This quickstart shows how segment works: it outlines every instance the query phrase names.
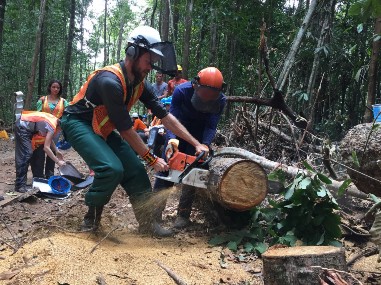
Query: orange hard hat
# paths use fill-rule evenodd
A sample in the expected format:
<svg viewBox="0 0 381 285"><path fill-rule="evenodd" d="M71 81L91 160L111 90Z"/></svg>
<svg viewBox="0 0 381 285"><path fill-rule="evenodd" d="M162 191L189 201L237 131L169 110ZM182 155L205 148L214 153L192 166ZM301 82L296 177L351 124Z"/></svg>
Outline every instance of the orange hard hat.
<svg viewBox="0 0 381 285"><path fill-rule="evenodd" d="M200 86L210 87L215 89L222 90L224 83L223 76L222 74L217 68L213 67L208 67L200 71L195 79Z"/></svg>

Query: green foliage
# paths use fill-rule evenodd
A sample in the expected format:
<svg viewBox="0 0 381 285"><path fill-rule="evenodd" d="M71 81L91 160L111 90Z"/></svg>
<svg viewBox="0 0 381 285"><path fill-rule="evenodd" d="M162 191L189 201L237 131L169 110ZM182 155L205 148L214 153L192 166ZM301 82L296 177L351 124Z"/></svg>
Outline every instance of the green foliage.
<svg viewBox="0 0 381 285"><path fill-rule="evenodd" d="M349 10L349 14L353 16L358 16L363 19L366 19L370 17L375 18L376 18L381 16L381 2L378 0L359 0L351 6Z"/></svg>
<svg viewBox="0 0 381 285"><path fill-rule="evenodd" d="M334 211L339 208L336 202L326 187L326 185L332 183L330 179L321 173L316 173L314 169L305 161L304 165L308 171L313 172L313 176L307 175L303 173L298 174L294 179L286 188L281 201L269 200L269 207L263 208L256 207L252 211L252 222L249 229L235 232L214 237L209 244L216 245L227 244L227 247L232 250L236 250L239 248L247 252L255 252L260 255L268 246L276 244L283 244L289 246L294 246L298 240L307 245L337 245L341 244L336 240L341 237L340 224L340 216ZM285 177L282 171L277 170L269 175L269 179L280 181L284 181ZM340 191L344 191L350 183L349 179L343 183Z"/></svg>

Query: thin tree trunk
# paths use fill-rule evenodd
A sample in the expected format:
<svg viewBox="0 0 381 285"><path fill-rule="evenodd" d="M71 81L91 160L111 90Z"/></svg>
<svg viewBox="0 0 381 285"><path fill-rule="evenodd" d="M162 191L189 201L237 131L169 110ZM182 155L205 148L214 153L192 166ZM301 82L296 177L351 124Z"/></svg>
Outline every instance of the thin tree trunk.
<svg viewBox="0 0 381 285"><path fill-rule="evenodd" d="M117 60L121 60L121 53L123 40L123 36L125 21L125 17L121 17L120 21L119 30L117 45L117 56L116 54Z"/></svg>
<svg viewBox="0 0 381 285"><path fill-rule="evenodd" d="M153 27L154 27L155 12L156 12L158 1L156 0L155 1L153 7L152 13L151 16L151 22L150 26Z"/></svg>
<svg viewBox="0 0 381 285"><path fill-rule="evenodd" d="M186 8L185 27L184 39L183 54L183 76L184 78L188 78L189 61L190 49L191 32L192 26L192 12L193 8L194 0L187 0Z"/></svg>
<svg viewBox="0 0 381 285"><path fill-rule="evenodd" d="M39 53L40 47L41 35L41 31L43 20L44 22L45 12L46 0L41 0L40 7L40 15L38 24L37 29L36 36L34 53L32 61L31 70L30 76L28 82L28 91L27 95L25 99L25 103L24 108L28 110L30 108L32 100L34 84L36 75L36 71Z"/></svg>
<svg viewBox="0 0 381 285"><path fill-rule="evenodd" d="M105 0L104 20L104 27L103 25L104 31L104 61L103 65L105 66L108 64L108 60L107 43L107 34L106 36L107 28L107 3L108 5L107 1L109 0Z"/></svg>
<svg viewBox="0 0 381 285"><path fill-rule="evenodd" d="M42 25L42 34L40 44L40 49L39 64L39 68L38 87L38 94L41 95L43 94L43 84L45 84L46 62L46 53L45 49L46 37L46 31L44 23Z"/></svg>
<svg viewBox="0 0 381 285"><path fill-rule="evenodd" d="M216 66L216 62L217 46L217 27L216 10L215 8L211 8L211 20L210 33L211 41L210 46L209 61L209 65L214 66Z"/></svg>
<svg viewBox="0 0 381 285"><path fill-rule="evenodd" d="M381 49L381 38L376 41L372 41L372 53L370 62L369 67L368 79L368 83L367 106L371 106L371 105L375 104L376 90L377 89L378 63L379 54ZM373 119L373 115L371 111L366 108L365 109L364 117L362 122L371 122ZM381 17L378 17L375 21L375 35L381 35Z"/></svg>
<svg viewBox="0 0 381 285"><path fill-rule="evenodd" d="M284 64L283 69L278 78L278 81L276 85L278 90L282 90L284 86L289 73L295 60L295 57L302 40L303 37L311 20L313 14L317 5L318 0L311 0L308 11L298 32L287 57Z"/></svg>
<svg viewBox="0 0 381 285"><path fill-rule="evenodd" d="M310 95L309 105L310 115L309 125L313 125L315 120L315 114L314 110L316 98L317 94L314 90L319 69L320 65L320 60L321 56L320 56L323 52L321 49L323 48L329 38L330 32L330 26L332 22L332 18L334 11L335 0L327 1L327 5L322 9L325 13L323 22L321 26L320 36L317 45L317 50L320 50L314 54L314 59L306 93Z"/></svg>
<svg viewBox="0 0 381 285"><path fill-rule="evenodd" d="M174 11L170 13L171 15L171 20L173 32L173 37L172 41L177 41L178 37L178 31L179 13L179 9L177 5L178 1L176 0L172 0L172 7L174 8L170 10Z"/></svg>
<svg viewBox="0 0 381 285"><path fill-rule="evenodd" d="M164 10L162 14L161 31L161 37L162 41L168 41L169 37L169 30L170 18L170 14L169 1L167 0L163 0Z"/></svg>
<svg viewBox="0 0 381 285"><path fill-rule="evenodd" d="M3 38L4 22L5 14L6 0L0 0L0 52L1 54L3 43Z"/></svg>
<svg viewBox="0 0 381 285"><path fill-rule="evenodd" d="M73 44L75 25L75 0L71 0L70 3L70 20L69 25L68 38L65 56L64 75L63 84L62 97L66 99L69 82L69 77L71 61Z"/></svg>

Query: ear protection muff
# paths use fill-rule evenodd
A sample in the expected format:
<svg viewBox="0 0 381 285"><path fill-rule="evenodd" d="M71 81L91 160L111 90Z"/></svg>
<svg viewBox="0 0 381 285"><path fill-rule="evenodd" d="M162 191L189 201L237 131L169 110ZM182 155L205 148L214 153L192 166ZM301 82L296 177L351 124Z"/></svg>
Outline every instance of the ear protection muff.
<svg viewBox="0 0 381 285"><path fill-rule="evenodd" d="M139 56L139 48L134 44L132 44L128 46L125 51L127 57L128 57L132 60L136 60Z"/></svg>
<svg viewBox="0 0 381 285"><path fill-rule="evenodd" d="M140 35L138 35L136 39L134 37L134 42L129 45L126 49L125 52L126 52L126 56L133 60L136 60L139 56L139 48L140 46L143 48L149 49L150 44L149 43L147 40L147 39Z"/></svg>

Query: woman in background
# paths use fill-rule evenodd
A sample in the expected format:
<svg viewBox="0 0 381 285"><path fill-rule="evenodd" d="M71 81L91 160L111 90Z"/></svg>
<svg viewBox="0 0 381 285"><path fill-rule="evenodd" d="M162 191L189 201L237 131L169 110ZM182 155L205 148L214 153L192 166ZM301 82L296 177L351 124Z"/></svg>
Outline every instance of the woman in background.
<svg viewBox="0 0 381 285"><path fill-rule="evenodd" d="M37 102L37 111L49 113L60 119L66 106L70 105L65 99L61 97L62 91L62 83L58 80L54 79L49 82L47 89L48 95L41 97ZM54 175L55 162L51 158L44 153L43 143L34 150L31 162L33 177L37 177L48 178ZM60 135L60 131L54 135L53 141L57 143ZM45 165L45 173L44 170L44 163Z"/></svg>

